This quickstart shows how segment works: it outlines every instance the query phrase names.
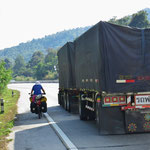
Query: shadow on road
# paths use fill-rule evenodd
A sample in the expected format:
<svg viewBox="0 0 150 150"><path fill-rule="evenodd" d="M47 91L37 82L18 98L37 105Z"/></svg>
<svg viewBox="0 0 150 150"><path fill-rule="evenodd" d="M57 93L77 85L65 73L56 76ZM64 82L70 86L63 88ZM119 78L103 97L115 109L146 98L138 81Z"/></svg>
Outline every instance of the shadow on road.
<svg viewBox="0 0 150 150"><path fill-rule="evenodd" d="M49 149L56 150L66 150L66 149L57 136L44 117L44 116L40 119L38 119L38 115L34 114L30 112L26 112L26 113L19 114L18 113L17 118L15 121L15 125L13 131L14 129L15 134L14 145L14 149L10 149L13 150L45 150Z"/></svg>
<svg viewBox="0 0 150 150"><path fill-rule="evenodd" d="M95 150L98 149L103 150L101 149L112 150L124 150L128 149L129 150L133 150L142 148L144 150L148 150L146 149L150 146L149 142L150 134L136 134L114 135L99 135L98 132L95 121L81 121L78 114L73 114L69 113L61 107L59 106L55 106L51 107L48 107L48 113L50 116L57 124L70 139L79 149ZM27 113L20 114L17 116L17 120L15 123L16 132L15 133L15 150L31 150L37 149L35 150L42 149L54 149L56 150L56 146L57 142L61 143L60 146L63 146L56 135L53 130L49 127L48 123L46 123L45 118L40 119L39 120L37 115L30 112L25 112ZM57 145L58 150L63 150L64 146L63 148L58 147ZM17 144L20 143L19 145Z"/></svg>
<svg viewBox="0 0 150 150"><path fill-rule="evenodd" d="M149 147L150 149L149 137L150 139L150 133L131 134L117 135L99 135L98 130L96 126L96 121L81 121L78 114L73 114L69 113L59 106L55 106L57 107L49 107L48 109L48 113L62 130L79 149L94 150L100 149L101 150L127 150L125 149L132 150L141 150L139 149L148 150Z"/></svg>
<svg viewBox="0 0 150 150"><path fill-rule="evenodd" d="M34 114L30 112L28 112L19 114L16 115L15 126L26 125L37 124L42 123L42 120L41 122L39 118L38 120L38 115L36 114Z"/></svg>
<svg viewBox="0 0 150 150"><path fill-rule="evenodd" d="M15 139L14 150L46 150L50 149L55 150L65 150L65 148L62 143L61 143L59 139L54 132L50 127L48 124L40 124L40 125L35 127L33 126L29 126L25 128L24 129L24 130L16 132L15 135Z"/></svg>
<svg viewBox="0 0 150 150"><path fill-rule="evenodd" d="M87 135L93 135L98 136L99 134L98 135L98 130L96 126L96 122L94 121L81 121L79 118L79 114L74 114L70 113L65 110L60 106L56 106L52 107L49 107L48 109L48 113L51 117L57 124L60 128L62 128L65 133L68 134L70 132L72 132L73 135L73 132L78 133L80 135L82 132L82 136L85 132L86 134Z"/></svg>

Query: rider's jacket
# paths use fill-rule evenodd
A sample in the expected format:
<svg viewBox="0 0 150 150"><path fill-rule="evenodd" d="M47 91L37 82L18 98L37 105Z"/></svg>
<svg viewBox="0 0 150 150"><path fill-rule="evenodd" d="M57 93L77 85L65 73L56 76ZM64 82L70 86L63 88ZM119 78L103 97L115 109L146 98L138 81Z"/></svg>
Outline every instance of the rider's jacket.
<svg viewBox="0 0 150 150"><path fill-rule="evenodd" d="M42 93L41 92L42 86L40 85L34 85L32 89L34 91L34 95L38 95Z"/></svg>

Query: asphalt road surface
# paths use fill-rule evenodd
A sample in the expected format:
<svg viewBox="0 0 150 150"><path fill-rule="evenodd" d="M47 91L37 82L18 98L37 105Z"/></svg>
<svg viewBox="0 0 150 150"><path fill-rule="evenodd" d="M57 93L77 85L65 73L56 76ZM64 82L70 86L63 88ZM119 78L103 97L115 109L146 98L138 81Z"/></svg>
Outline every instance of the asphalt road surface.
<svg viewBox="0 0 150 150"><path fill-rule="evenodd" d="M58 85L57 83L50 83L48 84L42 84L46 92L46 96L48 100L48 113L51 117L79 150L150 150L150 133L138 134L113 135L99 135L97 130L95 121L80 121L78 114L71 114L66 111L59 106L57 101ZM9 145L9 150L49 150L47 149L54 150L62 150L66 149L51 127L50 127L45 118L39 119L38 120L37 115L30 113L29 108L29 96L28 94L31 90L32 84L9 84L9 88L17 89L21 91L21 94L18 105L18 113L17 118L15 122L15 127L13 128L13 132L10 136L10 138L14 139Z"/></svg>

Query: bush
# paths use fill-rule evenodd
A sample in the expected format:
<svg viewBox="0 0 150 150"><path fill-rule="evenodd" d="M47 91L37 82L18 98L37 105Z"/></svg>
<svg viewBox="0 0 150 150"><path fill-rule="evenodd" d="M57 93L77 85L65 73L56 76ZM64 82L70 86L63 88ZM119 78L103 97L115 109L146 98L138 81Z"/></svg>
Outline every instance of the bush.
<svg viewBox="0 0 150 150"><path fill-rule="evenodd" d="M5 67L5 63L6 62L2 61L0 63L0 94L2 94L2 93L5 89L7 86L7 85L10 81L12 77L12 75L11 77L12 71L10 69L6 69Z"/></svg>
<svg viewBox="0 0 150 150"><path fill-rule="evenodd" d="M14 80L19 81L35 81L35 79L31 77L19 76L18 76L14 78Z"/></svg>
<svg viewBox="0 0 150 150"><path fill-rule="evenodd" d="M58 78L57 72L54 72L48 71L48 73L44 78L44 80L54 80Z"/></svg>

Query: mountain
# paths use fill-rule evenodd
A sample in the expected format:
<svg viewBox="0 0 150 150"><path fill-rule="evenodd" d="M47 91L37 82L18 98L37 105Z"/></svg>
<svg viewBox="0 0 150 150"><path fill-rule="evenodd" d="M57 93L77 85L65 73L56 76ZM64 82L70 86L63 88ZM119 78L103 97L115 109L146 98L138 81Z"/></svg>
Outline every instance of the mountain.
<svg viewBox="0 0 150 150"><path fill-rule="evenodd" d="M18 55L22 54L26 62L29 61L32 56L33 53L38 50L43 51L41 52L46 53L46 50L50 48L55 49L57 49L62 46L67 42L70 41L74 41L74 39L75 39L89 29L92 26L89 26L85 27L77 28L69 30L65 30L61 32L57 32L56 34L49 35L42 38L36 39L32 39L34 40L25 43L21 43L17 46L12 47L10 48L6 48L0 51L0 58L7 58L5 57L12 59L10 60L14 60ZM148 8L142 9L148 12L148 18L150 22L150 8Z"/></svg>
<svg viewBox="0 0 150 150"><path fill-rule="evenodd" d="M42 38L36 39L32 39L34 40L25 43L21 43L17 46L12 47L10 48L6 48L0 51L0 58L7 58L5 57L12 59L10 60L14 60L18 55L22 55L27 63L27 61L29 61L32 56L33 53L38 50L43 51L41 52L46 53L46 50L50 48L55 49L57 49L65 44L66 42L71 41L72 41L78 37L90 28L90 26L86 26L88 27L82 27L69 30L65 30L61 32L57 32L56 34L49 35Z"/></svg>

